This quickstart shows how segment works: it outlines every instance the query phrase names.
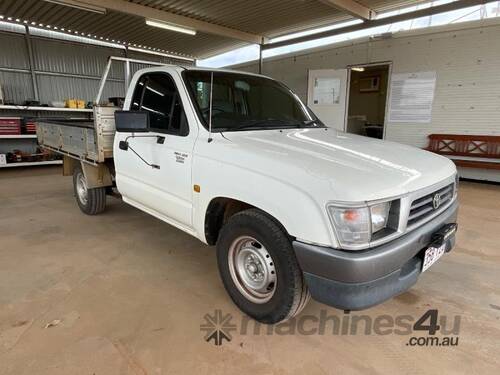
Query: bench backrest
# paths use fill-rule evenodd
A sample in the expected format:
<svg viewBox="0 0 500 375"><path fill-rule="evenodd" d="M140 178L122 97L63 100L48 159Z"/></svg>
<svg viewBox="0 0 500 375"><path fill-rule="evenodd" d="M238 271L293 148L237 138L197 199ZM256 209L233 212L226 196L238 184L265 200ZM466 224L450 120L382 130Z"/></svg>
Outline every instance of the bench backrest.
<svg viewBox="0 0 500 375"><path fill-rule="evenodd" d="M500 158L500 136L472 135L442 134L432 134L428 136L429 140L429 146L425 149L442 155L457 156L462 156L488 158Z"/></svg>

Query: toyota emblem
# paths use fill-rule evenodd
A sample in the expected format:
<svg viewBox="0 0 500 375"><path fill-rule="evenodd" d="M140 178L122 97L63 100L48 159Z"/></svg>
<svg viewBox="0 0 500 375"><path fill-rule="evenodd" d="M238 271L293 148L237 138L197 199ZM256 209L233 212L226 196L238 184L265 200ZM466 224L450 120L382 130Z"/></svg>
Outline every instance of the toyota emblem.
<svg viewBox="0 0 500 375"><path fill-rule="evenodd" d="M433 207L434 209L438 209L441 204L441 195L439 194L435 194L432 201Z"/></svg>

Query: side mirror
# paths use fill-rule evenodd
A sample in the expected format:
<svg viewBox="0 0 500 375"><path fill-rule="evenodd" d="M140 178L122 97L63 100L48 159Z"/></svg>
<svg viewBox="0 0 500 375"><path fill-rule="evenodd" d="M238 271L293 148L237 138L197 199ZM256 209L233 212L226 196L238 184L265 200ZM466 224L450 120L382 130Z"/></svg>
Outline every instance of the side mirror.
<svg viewBox="0 0 500 375"><path fill-rule="evenodd" d="M115 111L114 115L115 117L115 123L116 131L121 132L128 132L132 133L139 132L149 132L149 113L146 111Z"/></svg>
<svg viewBox="0 0 500 375"><path fill-rule="evenodd" d="M120 141L119 144L119 149L125 151L127 151L129 147L127 141Z"/></svg>

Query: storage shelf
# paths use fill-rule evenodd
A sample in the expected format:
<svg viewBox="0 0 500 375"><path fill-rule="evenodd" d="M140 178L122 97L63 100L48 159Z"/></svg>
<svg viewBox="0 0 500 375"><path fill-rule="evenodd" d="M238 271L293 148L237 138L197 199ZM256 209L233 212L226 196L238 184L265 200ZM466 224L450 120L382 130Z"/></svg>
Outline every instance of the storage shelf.
<svg viewBox="0 0 500 375"><path fill-rule="evenodd" d="M62 160L55 160L51 161L47 161L33 162L29 162L9 163L4 165L0 165L0 168L17 167L35 166L48 165L58 165L62 164Z"/></svg>
<svg viewBox="0 0 500 375"><path fill-rule="evenodd" d="M36 134L24 134L20 135L0 135L0 139L35 139L37 138Z"/></svg>
<svg viewBox="0 0 500 375"><path fill-rule="evenodd" d="M6 105L0 105L0 110L9 110L32 111L38 111L61 112L79 112L92 113L94 109L86 109L88 108L82 109L68 108L50 107L28 106Z"/></svg>

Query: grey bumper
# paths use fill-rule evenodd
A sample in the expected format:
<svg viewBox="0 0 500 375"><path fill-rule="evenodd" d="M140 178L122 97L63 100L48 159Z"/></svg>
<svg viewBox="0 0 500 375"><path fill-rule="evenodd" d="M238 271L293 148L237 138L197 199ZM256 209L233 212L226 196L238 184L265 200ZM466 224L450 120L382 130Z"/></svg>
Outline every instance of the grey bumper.
<svg viewBox="0 0 500 375"><path fill-rule="evenodd" d="M456 200L450 207L434 219L409 233L390 242L374 248L362 251L347 251L312 245L296 241L293 244L297 258L302 269L312 297L320 302L346 310L360 310L377 304L405 291L415 284L420 274L423 250L429 246L433 234L445 225L451 223L455 223L457 218L458 204ZM446 252L450 251L455 244L455 235L446 240Z"/></svg>

